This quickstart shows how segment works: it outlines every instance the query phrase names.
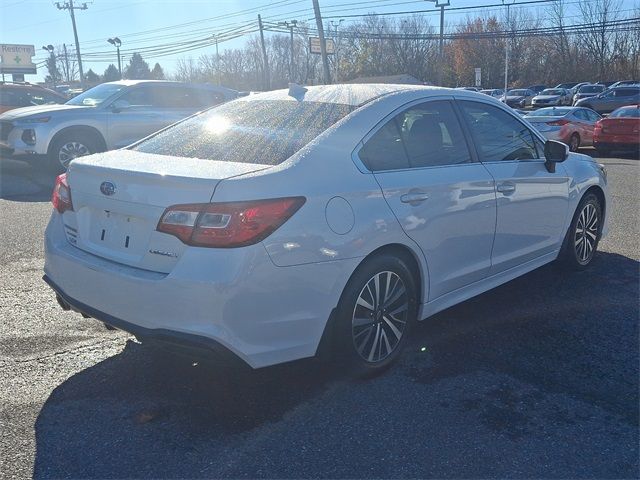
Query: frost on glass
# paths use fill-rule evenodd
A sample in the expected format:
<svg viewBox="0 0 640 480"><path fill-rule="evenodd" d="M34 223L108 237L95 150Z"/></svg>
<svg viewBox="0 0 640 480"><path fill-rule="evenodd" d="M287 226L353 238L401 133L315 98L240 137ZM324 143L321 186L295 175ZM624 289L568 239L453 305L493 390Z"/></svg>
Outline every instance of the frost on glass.
<svg viewBox="0 0 640 480"><path fill-rule="evenodd" d="M257 100L253 101L234 101L213 109L203 114L191 118L144 141L132 148L142 152L174 156L223 161L275 165L281 163L353 110L355 106L333 103L281 100Z"/></svg>

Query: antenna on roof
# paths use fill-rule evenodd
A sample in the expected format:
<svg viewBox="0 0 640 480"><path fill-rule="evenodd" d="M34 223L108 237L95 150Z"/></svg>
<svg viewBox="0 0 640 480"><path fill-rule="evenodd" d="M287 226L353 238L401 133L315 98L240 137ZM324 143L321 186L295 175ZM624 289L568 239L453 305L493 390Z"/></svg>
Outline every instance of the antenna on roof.
<svg viewBox="0 0 640 480"><path fill-rule="evenodd" d="M308 90L304 87L295 83L289 83L289 88L288 95L293 97L297 99L298 100L302 100L305 94Z"/></svg>

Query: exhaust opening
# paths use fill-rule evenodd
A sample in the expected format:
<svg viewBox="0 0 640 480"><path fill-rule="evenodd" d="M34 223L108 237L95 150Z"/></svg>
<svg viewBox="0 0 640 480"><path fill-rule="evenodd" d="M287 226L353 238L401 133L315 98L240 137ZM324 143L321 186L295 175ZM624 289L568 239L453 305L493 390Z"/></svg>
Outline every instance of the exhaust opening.
<svg viewBox="0 0 640 480"><path fill-rule="evenodd" d="M60 307L65 311L69 311L71 308L70 306L60 295L56 294L56 300Z"/></svg>

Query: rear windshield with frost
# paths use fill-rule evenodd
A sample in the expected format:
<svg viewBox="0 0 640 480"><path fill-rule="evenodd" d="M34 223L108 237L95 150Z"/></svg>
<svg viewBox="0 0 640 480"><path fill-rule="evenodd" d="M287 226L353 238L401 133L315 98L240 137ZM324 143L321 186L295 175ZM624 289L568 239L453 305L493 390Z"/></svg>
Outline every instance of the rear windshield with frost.
<svg viewBox="0 0 640 480"><path fill-rule="evenodd" d="M141 152L193 158L234 162L273 165L280 164L357 107L348 105L316 102L275 100L256 100L252 101L233 101L191 118L136 145L133 149Z"/></svg>

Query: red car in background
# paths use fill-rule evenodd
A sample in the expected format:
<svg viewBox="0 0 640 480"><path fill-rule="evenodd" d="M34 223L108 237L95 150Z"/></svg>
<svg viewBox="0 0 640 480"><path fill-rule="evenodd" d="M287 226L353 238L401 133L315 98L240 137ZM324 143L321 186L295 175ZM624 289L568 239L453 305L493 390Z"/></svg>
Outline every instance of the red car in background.
<svg viewBox="0 0 640 480"><path fill-rule="evenodd" d="M600 155L606 155L614 150L623 150L640 151L640 105L630 105L619 108L612 112L609 116L598 121L595 126L593 141L594 146Z"/></svg>

